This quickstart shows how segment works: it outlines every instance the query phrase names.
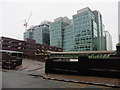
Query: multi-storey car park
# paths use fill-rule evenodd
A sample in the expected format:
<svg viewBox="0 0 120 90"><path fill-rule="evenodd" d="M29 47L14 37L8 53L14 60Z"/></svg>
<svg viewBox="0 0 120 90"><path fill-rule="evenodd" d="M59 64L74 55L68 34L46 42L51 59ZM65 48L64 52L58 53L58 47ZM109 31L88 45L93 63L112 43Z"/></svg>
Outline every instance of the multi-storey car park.
<svg viewBox="0 0 120 90"><path fill-rule="evenodd" d="M36 59L43 60L47 57L48 53L48 52L53 51L58 51L58 52L63 50L60 48L49 46L48 46L41 44L36 43L35 40L29 39L28 39L25 41L15 39L6 37L1 37L0 42L1 46L0 44L2 50L6 50L15 51L23 52L23 57L32 58Z"/></svg>

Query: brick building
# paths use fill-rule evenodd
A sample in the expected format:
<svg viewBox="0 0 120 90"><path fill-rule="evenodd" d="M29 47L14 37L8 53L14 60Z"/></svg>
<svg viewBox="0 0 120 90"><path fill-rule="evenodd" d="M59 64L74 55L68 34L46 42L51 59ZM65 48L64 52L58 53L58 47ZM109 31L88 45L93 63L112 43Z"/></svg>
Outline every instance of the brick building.
<svg viewBox="0 0 120 90"><path fill-rule="evenodd" d="M35 40L29 39L28 39L25 41L14 39L6 37L0 37L0 45L2 50L6 50L17 51L23 52L23 57L32 58L42 60L46 58L48 54L47 52L52 51L54 51L59 52L63 50L60 48L48 46L41 44L36 43Z"/></svg>

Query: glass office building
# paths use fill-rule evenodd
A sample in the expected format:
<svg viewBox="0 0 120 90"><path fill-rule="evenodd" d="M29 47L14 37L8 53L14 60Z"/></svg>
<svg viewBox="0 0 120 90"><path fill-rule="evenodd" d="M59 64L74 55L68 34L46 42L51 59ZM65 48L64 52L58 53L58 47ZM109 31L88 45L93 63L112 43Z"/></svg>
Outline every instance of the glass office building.
<svg viewBox="0 0 120 90"><path fill-rule="evenodd" d="M74 47L75 41L74 33L73 24L70 25L66 27L65 28L64 33L63 46L63 51L74 51Z"/></svg>
<svg viewBox="0 0 120 90"><path fill-rule="evenodd" d="M63 48L63 44L64 36L65 27L69 25L70 24L70 20L66 17L60 17L56 19L55 18L54 23L53 21L50 25L50 46L54 46L58 47Z"/></svg>
<svg viewBox="0 0 120 90"><path fill-rule="evenodd" d="M27 38L32 39L33 37L33 33L31 28L30 30L29 30L25 32L24 33L24 40L27 40Z"/></svg>
<svg viewBox="0 0 120 90"><path fill-rule="evenodd" d="M112 50L112 38L109 32L108 31L104 31L104 32L106 39L106 47L107 45L106 50Z"/></svg>
<svg viewBox="0 0 120 90"><path fill-rule="evenodd" d="M36 44L37 43L50 46L50 41L49 28L50 22L46 21L45 21L41 22L41 23L42 24L34 26L28 29L24 34L24 40L26 40L28 38L35 40L36 40Z"/></svg>
<svg viewBox="0 0 120 90"><path fill-rule="evenodd" d="M97 40L98 42L97 38L98 36L97 29L97 25L95 21L95 17L94 15L89 8L86 8L82 9L76 12L78 13L74 15L73 16L74 31L75 39L75 43L74 50L77 51L94 51L98 50L97 47Z"/></svg>
<svg viewBox="0 0 120 90"><path fill-rule="evenodd" d="M97 31L98 35L98 50L105 50L105 46L104 48L105 45L104 40L105 40L104 36L103 32L104 34L104 26L102 20L102 16L99 11L95 11L97 10L93 11L93 13L95 17L95 21L97 24L98 33Z"/></svg>
<svg viewBox="0 0 120 90"><path fill-rule="evenodd" d="M50 24L50 45L52 46L56 46L64 49L62 50L64 51L91 51L106 50L105 37L104 32L103 34L104 28L104 26L102 22L102 17L99 11L92 11L87 7L77 11L77 14L73 15L71 20L67 18L61 17L54 20L55 21Z"/></svg>

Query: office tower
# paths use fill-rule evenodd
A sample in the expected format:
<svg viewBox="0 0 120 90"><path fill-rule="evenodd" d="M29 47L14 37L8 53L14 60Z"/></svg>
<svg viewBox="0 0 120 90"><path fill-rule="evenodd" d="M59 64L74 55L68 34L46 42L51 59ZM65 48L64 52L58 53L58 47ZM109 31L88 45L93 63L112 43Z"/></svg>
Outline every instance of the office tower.
<svg viewBox="0 0 120 90"><path fill-rule="evenodd" d="M56 19L53 20L55 21L50 24L50 46L54 46L58 47L63 48L63 44L64 34L65 27L70 24L70 19L69 19L66 17L60 17Z"/></svg>
<svg viewBox="0 0 120 90"><path fill-rule="evenodd" d="M42 24L34 26L28 29L24 34L24 40L26 40L28 38L35 40L36 40L36 43L47 45L49 46L50 45L50 41L49 28L50 22L46 21L45 21L41 22L41 23Z"/></svg>
<svg viewBox="0 0 120 90"><path fill-rule="evenodd" d="M61 17L54 20L55 21L50 24L50 45L52 46L56 46L64 49L62 50L64 51L91 51L104 50L106 49L105 42L105 35L103 35L104 27L103 23L102 22L102 18L101 14L97 11L92 11L87 7L77 11L77 14L73 15L71 20L67 18L68 19L64 19L64 17Z"/></svg>
<svg viewBox="0 0 120 90"><path fill-rule="evenodd" d="M64 33L63 46L63 51L74 51L74 47L75 41L74 32L73 23L71 24L70 25L65 27Z"/></svg>
<svg viewBox="0 0 120 90"><path fill-rule="evenodd" d="M97 40L98 42L97 38L98 36L97 29L97 25L95 21L95 17L91 10L87 7L87 8L82 9L76 12L78 13L74 15L73 16L74 31L75 39L75 43L74 47L75 46L74 50L77 51L94 51L98 50L97 47L98 49Z"/></svg>
<svg viewBox="0 0 120 90"><path fill-rule="evenodd" d="M107 42L105 30L105 26L104 23L102 29L103 27L102 31L103 30L102 43L103 44L102 47L103 49L101 50L107 50ZM109 34L110 34L110 33L109 32ZM111 42L112 44L112 41Z"/></svg>
<svg viewBox="0 0 120 90"><path fill-rule="evenodd" d="M106 49L108 50L112 50L112 38L109 32L108 31L104 31L106 39L106 43L107 47Z"/></svg>
<svg viewBox="0 0 120 90"><path fill-rule="evenodd" d="M94 11L93 12L93 13L95 17L95 21L97 24L98 33L97 31L98 35L98 48L99 46L98 50L105 50L104 45L105 47L104 39L103 30L104 26L103 28L102 16L100 12L96 10Z"/></svg>

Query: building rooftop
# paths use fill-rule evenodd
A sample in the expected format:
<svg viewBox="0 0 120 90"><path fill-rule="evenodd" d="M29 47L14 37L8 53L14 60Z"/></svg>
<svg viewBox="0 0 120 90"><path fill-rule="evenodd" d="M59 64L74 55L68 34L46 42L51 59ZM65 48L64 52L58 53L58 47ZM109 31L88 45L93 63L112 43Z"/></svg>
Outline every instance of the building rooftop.
<svg viewBox="0 0 120 90"><path fill-rule="evenodd" d="M88 10L92 12L90 8L88 7L84 8L76 11L78 12L76 13L81 13Z"/></svg>

